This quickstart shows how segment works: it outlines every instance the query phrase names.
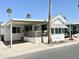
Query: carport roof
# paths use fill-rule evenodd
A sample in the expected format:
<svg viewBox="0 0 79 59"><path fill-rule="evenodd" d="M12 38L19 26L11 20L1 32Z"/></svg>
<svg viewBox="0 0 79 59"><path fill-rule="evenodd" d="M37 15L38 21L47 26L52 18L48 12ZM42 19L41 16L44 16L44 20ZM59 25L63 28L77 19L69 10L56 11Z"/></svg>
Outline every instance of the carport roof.
<svg viewBox="0 0 79 59"><path fill-rule="evenodd" d="M44 23L48 22L44 19L24 19L14 18L10 20L6 23L3 25L7 25L11 24L11 22L14 24L33 24L38 23L36 24L40 23Z"/></svg>

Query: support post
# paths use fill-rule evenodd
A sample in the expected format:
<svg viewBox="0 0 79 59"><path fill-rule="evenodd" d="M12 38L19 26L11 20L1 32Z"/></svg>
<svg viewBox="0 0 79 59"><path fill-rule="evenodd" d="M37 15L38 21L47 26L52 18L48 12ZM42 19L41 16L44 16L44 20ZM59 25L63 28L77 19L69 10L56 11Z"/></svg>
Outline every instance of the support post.
<svg viewBox="0 0 79 59"><path fill-rule="evenodd" d="M11 35L10 44L10 49L12 46L12 23L11 21L10 30Z"/></svg>
<svg viewBox="0 0 79 59"><path fill-rule="evenodd" d="M41 43L43 43L43 36L42 25L40 25L41 27Z"/></svg>

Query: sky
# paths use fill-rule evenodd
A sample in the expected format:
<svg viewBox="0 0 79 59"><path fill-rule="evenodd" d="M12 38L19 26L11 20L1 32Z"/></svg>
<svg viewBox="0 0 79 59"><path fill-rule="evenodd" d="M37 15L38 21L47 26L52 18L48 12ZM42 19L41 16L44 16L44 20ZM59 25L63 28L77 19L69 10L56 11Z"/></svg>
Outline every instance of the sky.
<svg viewBox="0 0 79 59"><path fill-rule="evenodd" d="M33 19L41 19L49 17L48 16L48 12L49 0L0 0L0 21L4 21L2 22L9 20L8 13L6 11L7 8L11 8L13 12L14 13L12 13L10 18L26 18L26 14L29 13L31 14ZM78 0L52 0L52 16L56 16L60 14L67 18L68 21L71 22L79 22L79 11L78 4Z"/></svg>

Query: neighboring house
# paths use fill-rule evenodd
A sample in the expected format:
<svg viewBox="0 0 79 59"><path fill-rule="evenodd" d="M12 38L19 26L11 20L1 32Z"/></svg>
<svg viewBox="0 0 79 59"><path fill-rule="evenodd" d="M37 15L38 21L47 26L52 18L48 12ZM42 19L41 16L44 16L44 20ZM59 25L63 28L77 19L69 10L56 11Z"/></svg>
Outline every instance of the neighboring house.
<svg viewBox="0 0 79 59"><path fill-rule="evenodd" d="M26 41L37 43L41 43L42 38L43 39L45 43L46 42L48 41L47 34L49 33L47 32L48 26L47 27L48 21L47 20L49 19L44 20L46 19L41 20L35 19L37 20L33 19L22 19L14 18L12 19L6 23L4 25L4 32L3 30L4 34L3 32L4 38L4 40L7 41L11 41L11 42L15 40L19 40L24 39ZM67 21L63 16L59 15L51 19L51 34L53 43L55 41L61 41L66 39L63 37L65 37L64 30L69 27L66 26L67 22Z"/></svg>
<svg viewBox="0 0 79 59"><path fill-rule="evenodd" d="M79 23L73 23L71 24L72 34L76 34L79 33Z"/></svg>
<svg viewBox="0 0 79 59"><path fill-rule="evenodd" d="M71 32L73 36L79 37L79 23L78 22L74 22L74 23L67 24L68 27L71 26ZM68 35L70 31L69 30L68 28L66 31L66 32Z"/></svg>

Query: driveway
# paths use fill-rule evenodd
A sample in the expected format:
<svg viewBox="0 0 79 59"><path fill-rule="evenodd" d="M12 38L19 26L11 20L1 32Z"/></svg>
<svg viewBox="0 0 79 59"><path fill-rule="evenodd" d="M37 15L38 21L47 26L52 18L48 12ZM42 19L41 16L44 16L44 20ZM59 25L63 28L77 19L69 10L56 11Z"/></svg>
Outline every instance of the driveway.
<svg viewBox="0 0 79 59"><path fill-rule="evenodd" d="M52 49L46 50L39 52L31 53L19 56L11 58L8 59L79 59L79 44L74 44L76 45L72 45L59 48Z"/></svg>

